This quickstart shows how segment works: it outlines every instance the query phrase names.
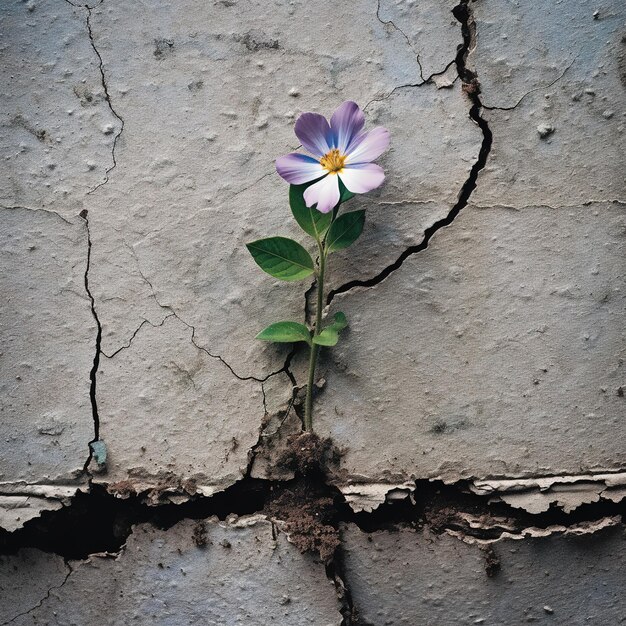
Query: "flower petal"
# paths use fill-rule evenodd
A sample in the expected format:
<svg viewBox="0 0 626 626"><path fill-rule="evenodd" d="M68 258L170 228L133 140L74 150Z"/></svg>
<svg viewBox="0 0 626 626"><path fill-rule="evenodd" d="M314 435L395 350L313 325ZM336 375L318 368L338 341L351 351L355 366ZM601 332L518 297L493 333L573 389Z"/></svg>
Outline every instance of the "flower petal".
<svg viewBox="0 0 626 626"><path fill-rule="evenodd" d="M390 139L389 131L383 127L377 127L366 133L363 133L354 139L348 147L347 151L348 159L348 163L352 164L363 163L368 163L376 159L386 150L389 145Z"/></svg>
<svg viewBox="0 0 626 626"><path fill-rule="evenodd" d="M299 153L291 153L277 159L275 163L278 174L288 182L292 184L301 184L312 181L324 175L326 171L316 159Z"/></svg>
<svg viewBox="0 0 626 626"><path fill-rule="evenodd" d="M328 213L339 203L340 196L338 180L338 176L334 174L330 174L307 188L304 192L303 196L308 208L317 203L316 209L323 213Z"/></svg>
<svg viewBox="0 0 626 626"><path fill-rule="evenodd" d="M294 132L304 147L315 156L319 158L325 155L331 149L332 139L332 135L330 127L326 118L319 114L307 112L300 115L295 124Z"/></svg>
<svg viewBox="0 0 626 626"><path fill-rule="evenodd" d="M353 193L365 193L380 186L384 180L385 177L383 169L378 165L370 163L360 163L362 164L346 165L339 175L342 181L348 190Z"/></svg>
<svg viewBox="0 0 626 626"><path fill-rule="evenodd" d="M346 101L339 106L333 114L331 118L330 125L333 137L334 147L339 149L342 154L345 154L348 147L353 138L357 136L364 126L365 120L364 114L355 102L351 101Z"/></svg>

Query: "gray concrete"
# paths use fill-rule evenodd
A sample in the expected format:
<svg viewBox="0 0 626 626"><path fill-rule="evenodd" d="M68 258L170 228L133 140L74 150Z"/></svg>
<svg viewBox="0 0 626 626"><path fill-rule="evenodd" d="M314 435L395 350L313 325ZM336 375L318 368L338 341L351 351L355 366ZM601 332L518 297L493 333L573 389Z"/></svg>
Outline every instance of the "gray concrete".
<svg viewBox="0 0 626 626"><path fill-rule="evenodd" d="M364 236L354 247L331 257L328 287L378 276L454 208L478 158L485 135L469 115L472 103L453 63L464 36L447 0L270 2L233 0L165 2L6 0L0 13L0 73L2 84L0 196L3 303L0 324L0 527L13 532L43 512L58 509L93 480L121 498L138 491L149 505L213 495L249 476L288 479L290 472L276 465L287 437L299 431L290 378L283 370L291 348L253 341L258 330L279 319L305 320L307 280L298 285L277 282L258 270L243 244L274 233L306 241L288 214L287 186L274 171L274 159L298 147L292 124L303 110L330 114L342 100L356 100L365 110L368 125L390 128L392 145L380 161L387 174L385 186L350 203L368 211ZM624 439L624 291L626 55L624 2L478 0L473 2L467 65L477 75L493 145L473 193L459 215L383 281L336 296L327 314L343 310L351 323L336 349L322 351L315 426L344 451L335 481L354 510L372 511L384 501L412 497L416 479L465 480L473 493L510 505L512 516L560 508L566 516L586 504L620 502L626 494ZM72 562L27 548L0 561L1 623L209 623L340 624L339 603L323 568L257 519L251 526L210 522L206 549L193 545L191 520L164 531L138 526L121 554ZM625 617L617 593L623 547L621 529L594 518L583 528L537 529L495 541L503 571L488 580L480 540L409 532L377 533L372 543L356 528L345 527L346 579L364 624L617 623ZM83 470L97 423L105 460ZM300 387L305 379L306 353L300 349L289 366Z"/></svg>
<svg viewBox="0 0 626 626"><path fill-rule="evenodd" d="M624 211L619 205L599 204L565 210L530 206L521 211L498 207L465 209L451 227L437 233L426 251L409 258L399 270L373 289L358 289L336 297L332 310L344 310L351 325L321 374L331 381L320 398L318 425L348 450L344 460L348 475L395 480L413 476L454 481L461 477L510 476L588 472L592 470L616 470L624 466L624 398L618 392L624 381L624 257Z"/></svg>
<svg viewBox="0 0 626 626"><path fill-rule="evenodd" d="M261 519L244 518L230 523L184 521L164 532L147 525L136 527L119 555L94 555L85 561L70 561L66 566L61 559L30 549L12 557L2 557L0 579L2 618L18 626L82 624L126 625L130 623L169 626L199 623L214 626L232 624L340 626L341 618L335 587L325 574L323 566L308 556L301 555L280 534L275 540L270 523Z"/></svg>
<svg viewBox="0 0 626 626"><path fill-rule="evenodd" d="M488 544L492 553L488 556L485 546L466 543L455 537L410 531L365 533L352 526L344 528L346 576L363 625L389 626L423 624L446 626L482 624L486 626L513 626L530 623L576 626L587 624L620 624L626 615L623 601L625 544L623 527L612 527L593 535L563 536L558 533L551 536L521 540L504 539ZM499 561L499 571L487 573L488 559Z"/></svg>
<svg viewBox="0 0 626 626"><path fill-rule="evenodd" d="M88 455L88 442L95 436L90 397L90 376L96 345L96 325L91 312L91 305L84 288L84 278L87 265L87 234L84 221L78 217L69 222L53 213L16 207L0 209L3 227L0 233L2 320L0 327L0 391L2 398L0 409L0 439L2 446L0 457L0 496L3 501L0 526L13 529L43 509L58 508L61 500L74 493Z"/></svg>

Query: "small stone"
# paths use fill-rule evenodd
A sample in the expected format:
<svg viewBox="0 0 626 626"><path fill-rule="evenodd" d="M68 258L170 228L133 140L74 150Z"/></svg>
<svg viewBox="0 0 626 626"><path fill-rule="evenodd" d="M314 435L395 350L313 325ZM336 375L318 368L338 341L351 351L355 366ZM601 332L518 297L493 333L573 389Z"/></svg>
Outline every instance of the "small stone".
<svg viewBox="0 0 626 626"><path fill-rule="evenodd" d="M594 20L598 20L600 14L598 10L596 10L593 14L593 18Z"/></svg>
<svg viewBox="0 0 626 626"><path fill-rule="evenodd" d="M111 124L106 124L102 129L103 134L108 135L112 134L114 131L114 126Z"/></svg>
<svg viewBox="0 0 626 626"><path fill-rule="evenodd" d="M554 612L554 611L550 606L546 605L543 608L544 611L548 614L553 614Z"/></svg>
<svg viewBox="0 0 626 626"><path fill-rule="evenodd" d="M289 90L288 94L292 97L298 97L300 94L299 90L297 88L293 87Z"/></svg>
<svg viewBox="0 0 626 626"><path fill-rule="evenodd" d="M611 119L614 115L614 111L610 110L605 110L602 114L605 119Z"/></svg>
<svg viewBox="0 0 626 626"><path fill-rule="evenodd" d="M555 128L551 125L547 123L543 123L537 126L537 131L539 135L542 139L546 138L555 132Z"/></svg>

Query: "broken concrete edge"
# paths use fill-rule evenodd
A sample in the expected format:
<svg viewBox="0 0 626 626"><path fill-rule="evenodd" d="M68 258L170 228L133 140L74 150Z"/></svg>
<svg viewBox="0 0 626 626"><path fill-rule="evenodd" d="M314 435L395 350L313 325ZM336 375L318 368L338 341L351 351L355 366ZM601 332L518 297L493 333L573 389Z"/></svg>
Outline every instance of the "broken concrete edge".
<svg viewBox="0 0 626 626"><path fill-rule="evenodd" d="M0 483L0 528L12 532L23 527L25 523L40 516L42 512L58 510L65 506L70 506L72 499L80 490L87 491L89 487L85 481L69 484L29 484L23 481Z"/></svg>
<svg viewBox="0 0 626 626"><path fill-rule="evenodd" d="M496 543L507 540L521 540L533 538L540 538L554 536L560 536L564 537L590 535L604 530L608 528L618 527L623 525L621 515L606 517L596 520L581 522L576 523L570 526L560 525L553 525L543 528L531 526L522 529L518 532L503 531L500 535L494 538L484 538L467 534L462 531L451 529L445 529L445 533L460 540L466 544L487 546Z"/></svg>
<svg viewBox="0 0 626 626"><path fill-rule="evenodd" d="M271 558L275 568L286 568L282 558L273 556L275 551L281 549L291 551L293 559L298 552L291 544L288 535L265 514L253 514L240 517L234 514L220 520L216 515L198 519L184 518L169 526L160 527L148 522L134 524L119 549L93 552L78 558L61 556L65 571L59 583L49 587L42 599L28 609L13 616L7 624L40 608L52 591L62 588L71 576L87 571L94 567L99 570L115 562L121 563L134 562L147 544L159 544L168 537L178 545L178 553L188 548L200 552L214 546L230 551L232 559L237 558L232 554L245 549L246 542L256 544L248 547L255 554L262 554L257 542L263 542L263 558ZM326 566L314 554L303 554L295 558L313 569L313 580L318 582L320 593L327 593L327 610L336 611L336 616L331 623L337 626L353 623L344 619L347 610L352 612L351 606L346 610L346 589L335 568ZM16 563L28 552L35 561L45 555L46 549L25 547L15 553ZM159 568L169 568L165 553L162 562L157 563ZM213 532L218 529L223 530L222 539L218 541ZM299 590L300 586L295 586L293 590ZM288 597L285 604L291 604Z"/></svg>
<svg viewBox="0 0 626 626"><path fill-rule="evenodd" d="M464 479L453 482L434 479L381 482L370 481L343 483L327 477L325 487L334 492L354 515L384 514L384 508L403 502L413 507L421 496L445 488L482 498L486 506L497 503L504 504L511 508L511 515L517 509L534 516L557 511L565 515L571 514L585 504L603 503L618 505L626 499L626 472L604 472L586 474L503 479ZM209 511L215 502L222 512L237 514L250 508L229 508L237 498L245 498L253 489L262 492L255 504L251 504L257 512L263 509L269 492L285 489L298 478L291 472L269 479L245 471L239 479L213 484L199 482L192 478L185 479L171 475L157 477L137 476L118 482L108 482L101 477L82 478L73 483L41 484L28 484L22 481L0 483L0 529L11 532L21 529L26 523L40 516L43 512L71 508L78 493L87 499L98 490L114 501L132 500L131 506L139 506L158 511L159 507L188 505L192 507L200 504ZM468 514L458 512L471 529L485 528L485 522L469 519ZM489 529L497 527L505 532L511 528L497 518L489 520Z"/></svg>
<svg viewBox="0 0 626 626"><path fill-rule="evenodd" d="M470 478L457 481L442 480L437 478L427 479L429 483L441 482L446 485L466 485L468 490L477 495L490 497L490 501L499 501L532 514L547 512L552 505L568 513L587 503L597 502L604 499L619 504L626 496L626 472L609 472L562 475L549 475L524 478L497 479L493 478L476 479ZM389 483L375 482L366 482L354 484L336 484L348 504L355 513L365 512L371 513L383 504L405 499L413 499L420 480Z"/></svg>
<svg viewBox="0 0 626 626"><path fill-rule="evenodd" d="M514 479L473 481L469 486L472 491L478 495L488 495L515 508L521 508L532 514L546 512L553 505L568 513L587 503L596 502L603 499L617 503L626 498L626 472L552 476Z"/></svg>

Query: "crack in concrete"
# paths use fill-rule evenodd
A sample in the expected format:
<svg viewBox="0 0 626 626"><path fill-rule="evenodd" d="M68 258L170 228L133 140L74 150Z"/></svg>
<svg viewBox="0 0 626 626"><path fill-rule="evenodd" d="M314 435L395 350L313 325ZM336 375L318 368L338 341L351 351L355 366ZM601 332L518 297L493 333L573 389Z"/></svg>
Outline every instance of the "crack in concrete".
<svg viewBox="0 0 626 626"><path fill-rule="evenodd" d="M242 381L251 380L262 383L268 380L268 379L281 373L286 373L291 380L296 380L289 369L291 362L295 354L295 349L288 354L282 367L262 378L251 376L241 376L234 369L223 357L217 354L213 354L210 350L198 344L195 340L196 330L194 326L183 319L180 316L170 305L165 305L161 303L156 295L155 289L151 282L145 275L141 269L138 256L132 246L125 244L135 259L138 273L144 281L150 288L152 297L159 307L170 312L160 323L155 325L146 320L142 321L140 325L132 334L128 343L115 351L109 358L111 358L124 349L128 348L143 326L147 323L154 327L161 327L168 318L174 317L192 331L191 341L196 348L204 352L213 359L217 359L225 366L226 366L235 377Z"/></svg>
<svg viewBox="0 0 626 626"><path fill-rule="evenodd" d="M148 324L154 328L162 327L166 321L175 315L171 312L169 315L165 316L161 322L157 324L154 324L145 318L140 325L132 334L127 343L121 346L116 350L110 354L108 354L103 350L101 350L101 354L105 357L109 359L113 358L119 353L131 346L135 338L144 325Z"/></svg>
<svg viewBox="0 0 626 626"><path fill-rule="evenodd" d="M541 85L526 92L517 102L517 103L509 107L489 106L483 104L483 109L491 111L491 110L504 111L510 111L516 109L526 97L533 93L541 90L548 89L560 81L574 64L578 58L578 54L572 61L555 80L545 85Z"/></svg>
<svg viewBox="0 0 626 626"><path fill-rule="evenodd" d="M30 614L34 611L42 606L46 600L48 600L53 590L60 589L65 585L73 571L73 569L66 558L64 561L66 568L67 566L68 571L63 581L58 585L53 586L48 589L44 597L40 599L36 605L25 611L16 615L8 621L4 622L0 626L6 626L12 623L19 618Z"/></svg>
<svg viewBox="0 0 626 626"><path fill-rule="evenodd" d="M92 315L97 327L95 353L92 367L90 371L90 397L94 427L94 437L89 443L89 454L83 468L84 473L88 473L88 467L92 459L93 453L92 444L99 440L100 423L96 396L97 372L99 365L101 352L102 334L102 326L97 313L95 299L91 291L89 281L89 275L91 264L92 242L88 216L88 211L85 209L79 215L84 219L87 235L87 259L84 280L85 290L90 301Z"/></svg>
<svg viewBox="0 0 626 626"><path fill-rule="evenodd" d="M93 33L93 29L91 21L91 17L93 9L103 3L103 0L92 6L87 4L80 6L75 4L69 0L65 2L76 8L83 8L87 11L86 19L86 23L90 44L98 60L98 66L101 79L101 84L103 89L106 102L111 113L120 123L120 127L114 137L111 151L112 165L106 169L104 180L87 192L88 196L104 185L109 181L109 175L117 166L116 150L118 142L123 132L125 124L124 120L114 107L111 98L104 70L104 63L101 54L96 45Z"/></svg>
<svg viewBox="0 0 626 626"><path fill-rule="evenodd" d="M350 281L330 291L327 297L327 306L331 303L336 296L358 287L370 288L380 283L401 267L407 258L424 250L428 247L430 241L437 231L452 224L462 209L466 207L473 192L476 187L479 173L485 167L492 145L492 133L486 120L482 117L481 112L483 108L479 95L480 89L476 75L466 65L467 57L476 39L475 24L468 0L461 0L460 4L455 7L452 12L456 19L460 22L463 41L459 46L455 60L458 72L464 84L464 90L472 103L468 116L478 125L484 135L476 162L472 166L469 176L461 188L457 201L445 217L437 221L424 231L424 235L421 242L404 250L394 262L387 266L376 275L368 279Z"/></svg>
<svg viewBox="0 0 626 626"><path fill-rule="evenodd" d="M20 205L0 205L0 209L7 210L23 210L35 212L41 212L53 215L61 220L66 223L72 225L73 223L72 221L66 218L59 213L53 210L41 208L36 208L28 207Z"/></svg>
<svg viewBox="0 0 626 626"><path fill-rule="evenodd" d="M399 27L391 20L383 20L380 16L381 4L381 0L377 0L377 5L376 16L379 22L384 25L390 25L403 36L407 43L416 56L416 61L418 66L421 79L424 81L422 64L421 63L419 53L415 49L409 38L403 30Z"/></svg>

